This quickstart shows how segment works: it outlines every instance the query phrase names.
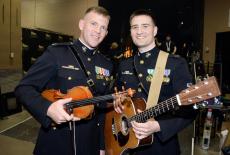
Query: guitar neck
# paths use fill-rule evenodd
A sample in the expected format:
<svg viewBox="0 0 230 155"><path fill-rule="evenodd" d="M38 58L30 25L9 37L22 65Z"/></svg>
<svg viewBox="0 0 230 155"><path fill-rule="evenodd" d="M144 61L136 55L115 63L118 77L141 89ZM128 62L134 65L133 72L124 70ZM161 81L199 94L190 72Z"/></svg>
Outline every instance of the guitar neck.
<svg viewBox="0 0 230 155"><path fill-rule="evenodd" d="M133 116L129 118L129 122L134 121L141 122L145 122L149 119L154 117L158 117L157 116L167 112L174 109L178 107L178 102L176 96L173 97L168 99L162 102L157 104L157 105L146 110Z"/></svg>

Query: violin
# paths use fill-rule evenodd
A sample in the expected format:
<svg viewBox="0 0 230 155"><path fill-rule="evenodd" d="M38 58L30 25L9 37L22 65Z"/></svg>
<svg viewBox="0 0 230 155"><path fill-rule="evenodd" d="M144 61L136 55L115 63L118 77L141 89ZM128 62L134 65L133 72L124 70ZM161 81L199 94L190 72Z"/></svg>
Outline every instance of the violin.
<svg viewBox="0 0 230 155"><path fill-rule="evenodd" d="M134 92L134 90L130 89L130 88L125 91L119 92L115 92L117 93L107 95L94 97L88 87L84 86L76 86L69 90L68 90L66 94L61 93L60 90L51 89L45 90L43 91L41 95L48 100L52 102L54 102L60 99L71 98L72 98L72 101L64 105L64 108L68 114L72 114L76 117L80 118L81 119L89 119L91 118L94 111L94 104L103 101L112 100L110 99L114 99L119 96L117 95L128 96L126 95L132 96Z"/></svg>

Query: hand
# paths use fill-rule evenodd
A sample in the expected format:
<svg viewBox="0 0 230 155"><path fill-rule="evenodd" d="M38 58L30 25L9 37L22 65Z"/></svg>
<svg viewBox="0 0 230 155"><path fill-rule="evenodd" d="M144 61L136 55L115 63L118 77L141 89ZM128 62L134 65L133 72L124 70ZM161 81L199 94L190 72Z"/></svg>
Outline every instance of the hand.
<svg viewBox="0 0 230 155"><path fill-rule="evenodd" d="M138 139L142 139L147 137L152 134L156 132L159 132L160 131L160 127L158 121L157 121L154 119L149 119L147 122L143 123L139 123L135 121L131 122L133 128L133 132L134 131L136 136ZM140 110L137 111L140 112Z"/></svg>
<svg viewBox="0 0 230 155"><path fill-rule="evenodd" d="M78 121L82 119L78 117L75 117L72 113L71 116L73 118L72 121Z"/></svg>
<svg viewBox="0 0 230 155"><path fill-rule="evenodd" d="M71 101L73 99L69 98L66 98L68 99L61 99L52 103L48 109L47 112L47 116L49 116L56 124L60 124L68 121L75 120L75 119L78 120L78 118L76 118L72 115L69 115L64 109L64 104L65 104Z"/></svg>
<svg viewBox="0 0 230 155"><path fill-rule="evenodd" d="M100 155L105 155L105 150L100 150Z"/></svg>
<svg viewBox="0 0 230 155"><path fill-rule="evenodd" d="M118 113L122 113L124 109L124 105L123 107L122 102L123 102L125 98L120 94L115 94L115 98L113 102L114 110Z"/></svg>

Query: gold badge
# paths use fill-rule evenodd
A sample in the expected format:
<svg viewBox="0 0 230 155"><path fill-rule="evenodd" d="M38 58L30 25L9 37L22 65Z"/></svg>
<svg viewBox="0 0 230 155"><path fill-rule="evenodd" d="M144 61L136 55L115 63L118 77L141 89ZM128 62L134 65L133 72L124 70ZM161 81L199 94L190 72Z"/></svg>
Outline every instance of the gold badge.
<svg viewBox="0 0 230 155"><path fill-rule="evenodd" d="M88 61L91 61L91 58L87 58Z"/></svg>
<svg viewBox="0 0 230 155"><path fill-rule="evenodd" d="M138 92L142 92L142 89L140 88L138 88Z"/></svg>
<svg viewBox="0 0 230 155"><path fill-rule="evenodd" d="M143 75L141 73L137 76L142 77Z"/></svg>
<svg viewBox="0 0 230 155"><path fill-rule="evenodd" d="M151 82L152 76L154 75L149 74L146 78L147 83L148 82Z"/></svg>
<svg viewBox="0 0 230 155"><path fill-rule="evenodd" d="M167 83L171 82L170 81L170 78L168 76L164 76L164 77L163 81Z"/></svg>

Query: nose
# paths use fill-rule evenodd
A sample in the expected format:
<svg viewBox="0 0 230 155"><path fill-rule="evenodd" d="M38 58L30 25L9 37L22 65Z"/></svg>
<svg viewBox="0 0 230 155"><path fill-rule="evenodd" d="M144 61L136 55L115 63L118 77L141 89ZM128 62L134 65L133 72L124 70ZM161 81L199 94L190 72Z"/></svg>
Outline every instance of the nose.
<svg viewBox="0 0 230 155"><path fill-rule="evenodd" d="M95 32L100 33L101 31L101 30L100 26L96 26L95 28Z"/></svg>
<svg viewBox="0 0 230 155"><path fill-rule="evenodd" d="M143 28L139 27L137 29L137 34L141 34L142 33L142 29Z"/></svg>

